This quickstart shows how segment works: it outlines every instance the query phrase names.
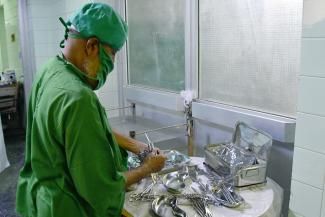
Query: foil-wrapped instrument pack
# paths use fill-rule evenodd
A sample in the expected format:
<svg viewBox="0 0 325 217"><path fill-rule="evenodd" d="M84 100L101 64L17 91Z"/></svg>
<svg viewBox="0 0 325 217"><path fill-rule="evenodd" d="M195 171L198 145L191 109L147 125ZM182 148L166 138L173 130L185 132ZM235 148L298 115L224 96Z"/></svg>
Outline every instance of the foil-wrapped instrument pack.
<svg viewBox="0 0 325 217"><path fill-rule="evenodd" d="M249 126L242 122L237 122L232 141L216 144L210 144L205 147L205 163L211 167L218 175L227 179L232 178L235 187L239 187L263 183L266 181L266 177L267 163L272 144L272 137L264 132Z"/></svg>

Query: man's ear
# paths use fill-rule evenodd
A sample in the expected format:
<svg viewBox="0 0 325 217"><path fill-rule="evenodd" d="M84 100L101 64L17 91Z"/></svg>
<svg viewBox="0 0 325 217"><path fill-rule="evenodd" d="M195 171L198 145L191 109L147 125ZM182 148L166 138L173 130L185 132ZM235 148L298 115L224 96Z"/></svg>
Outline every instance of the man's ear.
<svg viewBox="0 0 325 217"><path fill-rule="evenodd" d="M94 38L89 38L86 43L86 52L87 56L94 57L98 55L99 53L99 40L97 38L93 37Z"/></svg>

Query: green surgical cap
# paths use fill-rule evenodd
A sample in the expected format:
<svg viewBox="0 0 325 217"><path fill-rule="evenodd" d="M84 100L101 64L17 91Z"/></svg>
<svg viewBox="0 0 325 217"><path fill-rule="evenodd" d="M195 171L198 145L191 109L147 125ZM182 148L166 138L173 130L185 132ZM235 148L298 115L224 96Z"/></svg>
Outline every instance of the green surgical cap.
<svg viewBox="0 0 325 217"><path fill-rule="evenodd" d="M81 37L85 38L96 37L100 40L100 42L108 45L116 51L120 50L125 42L127 37L127 26L118 13L115 12L109 5L101 3L88 3L68 19L67 25L68 27L72 24L76 31L78 31Z"/></svg>

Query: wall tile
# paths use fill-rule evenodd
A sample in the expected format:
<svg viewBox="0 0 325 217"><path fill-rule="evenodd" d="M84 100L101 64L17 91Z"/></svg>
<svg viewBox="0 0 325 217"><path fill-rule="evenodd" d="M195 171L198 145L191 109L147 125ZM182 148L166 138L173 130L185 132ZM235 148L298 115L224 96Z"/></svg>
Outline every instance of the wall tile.
<svg viewBox="0 0 325 217"><path fill-rule="evenodd" d="M325 117L324 117L297 112L297 116L296 135L295 142L295 146L297 147L309 149L313 151L325 154L324 134L325 130Z"/></svg>
<svg viewBox="0 0 325 217"><path fill-rule="evenodd" d="M290 209L294 212L305 217L316 217L320 216L321 208L321 204L323 191L317 188L307 185L295 180L292 180L291 185L291 190Z"/></svg>
<svg viewBox="0 0 325 217"><path fill-rule="evenodd" d="M34 41L38 44L48 44L52 43L53 39L53 35L51 31L47 30L34 30L34 34L33 35Z"/></svg>
<svg viewBox="0 0 325 217"><path fill-rule="evenodd" d="M29 16L33 18L44 18L49 17L49 16L52 12L53 8L50 6L54 5L52 3L50 4L42 4L30 5L28 6L29 12Z"/></svg>
<svg viewBox="0 0 325 217"><path fill-rule="evenodd" d="M322 206L322 210L321 213L322 211L321 217L325 217L325 191L323 191L323 195Z"/></svg>
<svg viewBox="0 0 325 217"><path fill-rule="evenodd" d="M303 37L325 37L325 12L324 14L325 8L325 1L321 0L304 0L303 22Z"/></svg>
<svg viewBox="0 0 325 217"><path fill-rule="evenodd" d="M314 152L304 149L297 147L295 147L294 151L294 155L292 173L292 178L308 184L318 188L322 189L324 184L325 170L325 155Z"/></svg>
<svg viewBox="0 0 325 217"><path fill-rule="evenodd" d="M51 58L52 57L53 57L61 53L61 49L59 45L59 42L55 42L57 43L52 43L51 45L51 49L49 54Z"/></svg>
<svg viewBox="0 0 325 217"><path fill-rule="evenodd" d="M57 30L52 32L53 36L52 44L53 43L60 44L58 43L62 42L60 41L64 39L64 28L63 26L61 27Z"/></svg>
<svg viewBox="0 0 325 217"><path fill-rule="evenodd" d="M113 8L115 3L114 0L97 0L94 2L99 2L108 4L112 6Z"/></svg>
<svg viewBox="0 0 325 217"><path fill-rule="evenodd" d="M58 1L54 3L54 7L59 8L60 8L64 9L65 7L65 2L68 2L65 0L61 1L63 0L59 1ZM60 10L60 12L66 11L64 10Z"/></svg>
<svg viewBox="0 0 325 217"><path fill-rule="evenodd" d="M84 4L89 3L89 0L71 0L69 1L65 1L69 4L66 5L66 10L69 11L75 11L81 8Z"/></svg>
<svg viewBox="0 0 325 217"><path fill-rule="evenodd" d="M31 14L32 10L32 9L34 6L34 4L27 4L27 11L28 17L29 19L33 18Z"/></svg>
<svg viewBox="0 0 325 217"><path fill-rule="evenodd" d="M50 20L51 20L52 28L53 33L58 33L58 31L60 31L62 36L64 34L65 28L61 22L60 22L59 18L61 17L65 20L63 21L67 21L67 18L64 17L60 14L57 13L53 16L52 16Z"/></svg>
<svg viewBox="0 0 325 217"><path fill-rule="evenodd" d="M49 59L46 57L40 57L36 58L36 68L38 69Z"/></svg>
<svg viewBox="0 0 325 217"><path fill-rule="evenodd" d="M299 80L298 89L298 112L303 112L308 113L325 116L325 102L324 98L325 86L325 78L314 78L310 77L300 76Z"/></svg>
<svg viewBox="0 0 325 217"><path fill-rule="evenodd" d="M52 28L51 22L51 18L43 17L45 18L31 18L31 27L34 31L41 30L45 30L49 32Z"/></svg>
<svg viewBox="0 0 325 217"><path fill-rule="evenodd" d="M35 46L34 53L35 51L35 56L38 57L50 57L52 52L52 46L49 44L40 44L36 43Z"/></svg>
<svg viewBox="0 0 325 217"><path fill-rule="evenodd" d="M325 53L325 38L303 38L302 40L301 69L300 71L301 75L312 76L316 76L325 77L325 63L324 59Z"/></svg>
<svg viewBox="0 0 325 217"><path fill-rule="evenodd" d="M27 5L33 5L31 6L38 5L47 5L50 3L48 1L40 0L27 0Z"/></svg>

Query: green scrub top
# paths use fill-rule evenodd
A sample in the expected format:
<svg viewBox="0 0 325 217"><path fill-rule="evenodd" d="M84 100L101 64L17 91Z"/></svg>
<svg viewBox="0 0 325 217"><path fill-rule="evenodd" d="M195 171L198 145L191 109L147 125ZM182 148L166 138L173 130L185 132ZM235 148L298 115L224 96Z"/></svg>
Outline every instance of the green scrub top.
<svg viewBox="0 0 325 217"><path fill-rule="evenodd" d="M78 70L61 58L57 56L44 65L38 74L32 89L29 104L27 119L27 130L25 160L24 165L20 172L17 189L16 209L18 213L25 217L95 217L120 216L124 201L126 180L123 174L126 168L127 151L119 147L108 123L106 114L97 97Z"/></svg>

